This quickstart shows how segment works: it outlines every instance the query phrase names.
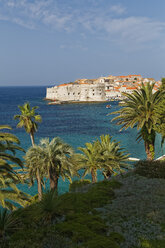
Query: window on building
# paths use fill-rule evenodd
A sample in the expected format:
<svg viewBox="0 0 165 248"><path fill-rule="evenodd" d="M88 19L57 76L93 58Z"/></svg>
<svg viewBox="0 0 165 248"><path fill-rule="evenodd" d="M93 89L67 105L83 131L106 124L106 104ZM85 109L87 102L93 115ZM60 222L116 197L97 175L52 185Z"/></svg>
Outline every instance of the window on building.
<svg viewBox="0 0 165 248"><path fill-rule="evenodd" d="M78 92L78 95L80 95L80 92Z"/></svg>
<svg viewBox="0 0 165 248"><path fill-rule="evenodd" d="M70 93L67 94L70 95Z"/></svg>
<svg viewBox="0 0 165 248"><path fill-rule="evenodd" d="M94 92L93 95L95 95Z"/></svg>
<svg viewBox="0 0 165 248"><path fill-rule="evenodd" d="M73 94L74 95L75 95L74 91Z"/></svg>

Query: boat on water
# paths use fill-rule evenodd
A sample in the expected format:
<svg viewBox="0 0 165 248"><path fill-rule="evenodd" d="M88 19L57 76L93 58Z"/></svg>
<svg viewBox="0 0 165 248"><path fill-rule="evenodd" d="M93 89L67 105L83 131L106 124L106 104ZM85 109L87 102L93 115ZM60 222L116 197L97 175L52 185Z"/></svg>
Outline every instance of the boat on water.
<svg viewBox="0 0 165 248"><path fill-rule="evenodd" d="M106 105L106 108L111 108L111 105Z"/></svg>

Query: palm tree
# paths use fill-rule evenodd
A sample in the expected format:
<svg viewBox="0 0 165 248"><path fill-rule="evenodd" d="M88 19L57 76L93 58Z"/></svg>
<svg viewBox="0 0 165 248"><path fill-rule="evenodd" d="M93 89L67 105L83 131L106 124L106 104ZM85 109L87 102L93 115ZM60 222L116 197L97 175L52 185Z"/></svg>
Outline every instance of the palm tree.
<svg viewBox="0 0 165 248"><path fill-rule="evenodd" d="M145 87L143 83L141 89L134 90L132 94L127 93L123 93L123 95L127 97L123 101L125 102L120 105L124 108L112 113L110 114L115 114L119 115L112 119L114 120L112 121L117 120L117 125L122 125L121 130L124 129L137 127L139 131L137 139L141 140L142 139L144 140L145 150L147 155L147 159L150 160L154 159L154 151L155 137L156 133L154 129L154 126L156 122L155 114L154 109L161 100L165 93L164 91L157 90L154 94L153 91L154 84L150 85L149 82Z"/></svg>
<svg viewBox="0 0 165 248"><path fill-rule="evenodd" d="M161 134L162 138L161 143L162 148L163 146L163 144L165 140L165 107L164 109L165 103L165 97L163 97L163 99L159 102L155 108L155 114L157 121L155 125L155 130L156 132ZM160 87L160 91L165 91L165 78L162 78L161 82L162 82L161 86Z"/></svg>
<svg viewBox="0 0 165 248"><path fill-rule="evenodd" d="M26 199L27 201L27 195L20 191L15 185L21 182L21 174L18 174L16 168L20 167L22 168L23 166L22 161L18 158L17 158L15 154L17 150L24 151L19 145L19 139L14 135L10 133L2 132L1 130L0 135L0 205L7 208L12 209L16 208L15 203L19 203L23 206L25 202ZM11 127L6 125L7 126L5 126L0 125L0 130L5 129L11 129Z"/></svg>
<svg viewBox="0 0 165 248"><path fill-rule="evenodd" d="M0 245L3 245L1 246L0 247L6 247L5 244L7 237L13 232L18 229L19 220L16 216L14 212L11 212L6 209L1 209L0 212Z"/></svg>
<svg viewBox="0 0 165 248"><path fill-rule="evenodd" d="M124 149L119 146L119 143L121 142L116 142L116 141L111 139L113 138L109 135L102 135L100 138L100 142L98 139L98 143L100 147L100 159L99 164L100 162L102 169L103 167L103 174L106 179L110 178L112 174L123 171L123 169L127 168L128 154Z"/></svg>
<svg viewBox="0 0 165 248"><path fill-rule="evenodd" d="M37 131L38 127L38 126L37 122L41 122L42 120L41 116L34 111L39 107L36 106L31 108L29 103L26 103L22 106L18 106L21 112L21 114L20 115L16 115L15 114L14 119L19 119L19 124L18 122L17 127L21 128L24 127L26 132L30 134L31 141L33 147L35 144L34 137L34 133ZM37 170L37 178L38 188L40 193L39 194L39 198L40 200L42 196L41 191L41 180L38 168Z"/></svg>
<svg viewBox="0 0 165 248"><path fill-rule="evenodd" d="M50 182L50 189L53 190L57 190L58 186L58 180L60 176L61 176L64 181L66 177L69 181L71 181L71 177L75 174L75 171L69 159L73 154L73 150L71 146L63 142L59 137L55 137L50 142L49 139L50 138L42 139L40 143L44 150L45 151L44 156L45 170L47 171Z"/></svg>
<svg viewBox="0 0 165 248"><path fill-rule="evenodd" d="M34 175L36 169L38 169L40 174L42 177L44 176L49 178L50 182L50 189L54 191L55 190L57 190L59 177L61 176L64 181L66 178L71 181L71 177L76 173L73 165L71 159L70 159L73 153L73 150L70 145L67 144L63 142L60 138L56 137L50 141L49 140L48 138L44 139L41 140L39 145L37 146L31 147L27 153L25 158L27 161L27 165L29 169L29 172L33 174Z"/></svg>
<svg viewBox="0 0 165 248"><path fill-rule="evenodd" d="M37 218L41 219L41 218L43 219L45 223L47 223L51 222L52 218L52 217L60 215L58 212L57 208L59 208L59 206L61 203L61 201L57 194L57 191L52 191L52 190L43 194L43 196L42 201L40 201L37 207ZM36 214L36 211L35 212Z"/></svg>
<svg viewBox="0 0 165 248"><path fill-rule="evenodd" d="M84 171L83 177L84 177L88 174L91 174L92 178L92 183L96 183L97 181L97 170L101 169L100 163L100 156L99 152L100 150L99 146L98 141L96 141L92 143L87 143L86 142L85 147L81 147L77 148L84 154L80 154L79 157L79 163Z"/></svg>
<svg viewBox="0 0 165 248"><path fill-rule="evenodd" d="M44 181L43 179L44 175L42 171L43 167L43 157L44 151L42 147L40 146L35 145L32 147L30 147L26 153L25 158L24 156L25 160L26 168L28 168L24 171L26 172L25 177L25 179L30 179L31 185L33 185L35 179L37 180L38 190L38 199L41 200L42 198L42 185L44 185Z"/></svg>
<svg viewBox="0 0 165 248"><path fill-rule="evenodd" d="M36 108L37 109L39 108L36 106L31 108L29 103L26 103L22 106L18 106L21 112L21 114L20 115L16 115L15 114L14 119L19 119L19 124L18 122L17 127L21 128L24 127L26 132L30 134L32 144L34 147L35 142L34 141L34 133L37 131L38 127L37 122L41 122L42 120L40 115L35 112Z"/></svg>
<svg viewBox="0 0 165 248"><path fill-rule="evenodd" d="M23 151L25 151L19 146L20 142L19 139L14 135L13 134L1 131L0 132L0 174L2 175L3 173L14 174L13 168L11 163L15 163L16 164L22 168L23 166L23 164L21 160L15 156L16 152L16 150ZM7 125L0 125L0 130L6 129L11 130L11 127Z"/></svg>

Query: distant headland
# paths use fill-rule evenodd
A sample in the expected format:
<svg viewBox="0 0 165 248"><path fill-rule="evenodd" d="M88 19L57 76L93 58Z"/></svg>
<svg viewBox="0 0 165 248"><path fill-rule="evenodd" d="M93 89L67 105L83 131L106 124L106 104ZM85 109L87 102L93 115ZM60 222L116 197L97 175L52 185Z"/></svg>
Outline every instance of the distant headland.
<svg viewBox="0 0 165 248"><path fill-rule="evenodd" d="M147 83L154 83L154 92L161 86L161 81L157 81L153 78L144 78L140 75L115 76L110 75L106 77L100 77L96 79L78 79L74 82L63 84L49 88L47 88L46 95L46 100L51 100L51 104L56 104L66 102L101 102L115 100L123 100L122 92L130 93L138 88L140 88L142 83L146 84Z"/></svg>

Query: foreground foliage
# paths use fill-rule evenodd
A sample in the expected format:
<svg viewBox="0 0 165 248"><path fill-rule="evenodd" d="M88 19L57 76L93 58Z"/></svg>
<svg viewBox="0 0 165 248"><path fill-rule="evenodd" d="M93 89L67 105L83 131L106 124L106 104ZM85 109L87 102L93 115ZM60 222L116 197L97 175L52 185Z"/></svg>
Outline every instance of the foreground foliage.
<svg viewBox="0 0 165 248"><path fill-rule="evenodd" d="M19 224L19 220L18 219L15 215L14 212L10 212L6 209L1 209L0 212L0 247L4 245L2 244L5 244L9 236L10 235L15 232L18 228Z"/></svg>
<svg viewBox="0 0 165 248"><path fill-rule="evenodd" d="M165 179L161 178L155 178L156 174L150 178L138 175L136 170L121 176L117 176L109 181L108 180L93 184L88 180L77 181L73 182L68 193L58 196L55 191L50 191L43 195L43 199L40 202L36 201L24 209L18 209L15 213L21 224L17 230L12 229L11 232L6 231L8 238L5 248L26 248L30 247L35 248L63 248L105 248L109 247L118 248L163 248L165 243L165 214L164 210L165 200Z"/></svg>
<svg viewBox="0 0 165 248"><path fill-rule="evenodd" d="M61 239L61 242L64 242L63 246L60 242L55 247L57 248L62 247L82 247L82 248L86 247L92 248L101 247L105 248L110 245L115 248L119 248L119 244L123 239L122 235L114 234L107 234L108 228L104 220L102 220L95 209L97 207L101 207L106 204L111 202L114 197L113 189L121 187L121 183L114 181L111 182L106 181L90 185L88 191L81 193L66 193L60 196L57 196L56 192L52 191L45 194L40 202L37 202L24 209L20 209L16 212L19 219L22 224L22 228L11 235L8 247L19 247L17 248L26 247L46 247L46 245L51 244L48 247L54 247L54 243L57 237Z"/></svg>
<svg viewBox="0 0 165 248"><path fill-rule="evenodd" d="M150 162L143 160L145 161L139 161L135 166L135 173L136 173L142 176L150 178L161 178L165 179L165 161L154 161Z"/></svg>
<svg viewBox="0 0 165 248"><path fill-rule="evenodd" d="M20 143L18 138L14 135L10 133L6 132L4 132L4 129L10 130L12 128L8 126L0 126L0 130L2 130L0 133L0 205L5 208L12 209L16 208L16 205L20 204L20 205L24 206L25 203L28 199L27 195L22 192L17 188L16 184L20 183L22 181L21 179L21 175L17 173L17 168L23 168L23 164L21 160L16 156L16 151L23 151L23 150L19 145Z"/></svg>
<svg viewBox="0 0 165 248"><path fill-rule="evenodd" d="M165 228L164 230L165 216L164 208L165 202L165 179L148 178L137 175L136 176L133 172L128 175L123 176L125 177L118 177L119 182L120 182L124 185L115 191L115 198L112 203L107 205L101 209L99 211L101 215L107 222L110 228L110 229L123 235L126 240L121 244L120 248L129 248L136 247L134 248L150 247L148 248L155 247L150 244L159 244L164 243L165 237ZM144 244L148 244L148 246L144 246Z"/></svg>

